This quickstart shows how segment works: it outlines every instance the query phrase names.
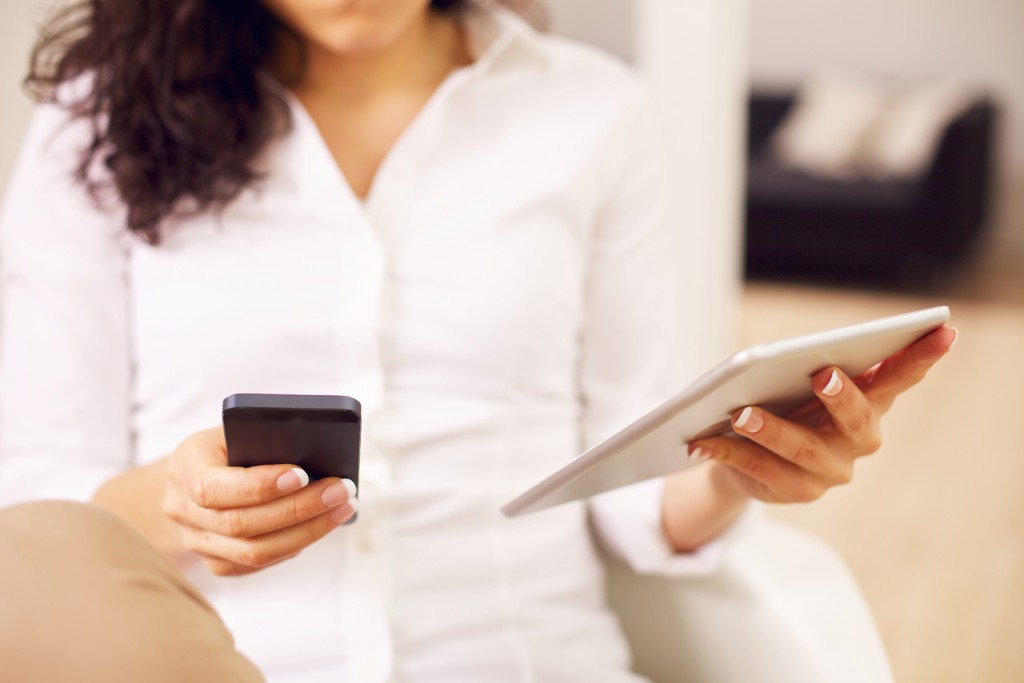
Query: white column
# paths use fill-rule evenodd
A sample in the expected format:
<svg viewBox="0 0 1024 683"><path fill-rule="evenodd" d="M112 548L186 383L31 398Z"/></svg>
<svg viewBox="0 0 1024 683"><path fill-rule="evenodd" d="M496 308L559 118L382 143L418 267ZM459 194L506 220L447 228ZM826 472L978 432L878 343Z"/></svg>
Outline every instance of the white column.
<svg viewBox="0 0 1024 683"><path fill-rule="evenodd" d="M670 178L674 189L681 282L684 294L684 369L689 378L736 350L738 343L738 317L742 279L742 215L744 184L746 110L748 88L749 0L636 0L633 60L650 85L665 136Z"/></svg>

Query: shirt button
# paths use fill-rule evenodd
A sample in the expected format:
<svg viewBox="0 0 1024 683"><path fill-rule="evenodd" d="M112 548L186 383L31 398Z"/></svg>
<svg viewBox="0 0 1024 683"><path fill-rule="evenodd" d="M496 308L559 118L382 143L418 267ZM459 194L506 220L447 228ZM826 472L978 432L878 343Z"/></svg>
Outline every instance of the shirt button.
<svg viewBox="0 0 1024 683"><path fill-rule="evenodd" d="M364 531L359 533L356 540L358 549L362 552L369 553L375 549L376 545L373 534L368 531Z"/></svg>

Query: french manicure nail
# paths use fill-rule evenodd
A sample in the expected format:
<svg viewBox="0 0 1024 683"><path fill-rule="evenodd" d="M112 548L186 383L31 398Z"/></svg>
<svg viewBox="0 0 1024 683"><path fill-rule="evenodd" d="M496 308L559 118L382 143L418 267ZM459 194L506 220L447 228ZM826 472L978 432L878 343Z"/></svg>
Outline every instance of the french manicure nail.
<svg viewBox="0 0 1024 683"><path fill-rule="evenodd" d="M702 447L697 447L694 451L689 454L689 459L694 460L704 460L710 457L711 453L709 449Z"/></svg>
<svg viewBox="0 0 1024 683"><path fill-rule="evenodd" d="M843 388L843 382L836 369L833 369L829 382L822 391L823 394L830 397L836 396Z"/></svg>
<svg viewBox="0 0 1024 683"><path fill-rule="evenodd" d="M308 474L302 469L297 467L293 467L279 476L276 481L276 485L279 491L285 493L297 490L305 487L309 482Z"/></svg>
<svg viewBox="0 0 1024 683"><path fill-rule="evenodd" d="M358 512L358 501L355 497L345 502L347 503L338 507L330 511L331 519L338 524L345 521Z"/></svg>
<svg viewBox="0 0 1024 683"><path fill-rule="evenodd" d="M324 490L322 494L322 501L325 506L330 507L336 507L346 502L355 502L357 491L354 483L348 479L344 479L333 484Z"/></svg>
<svg viewBox="0 0 1024 683"><path fill-rule="evenodd" d="M953 328L954 336L947 350L947 352L952 350L955 346L958 340L959 336L959 330L955 327Z"/></svg>
<svg viewBox="0 0 1024 683"><path fill-rule="evenodd" d="M747 406L740 414L735 423L736 427L749 433L755 433L760 430L763 425L763 418L758 414L753 411L752 407Z"/></svg>

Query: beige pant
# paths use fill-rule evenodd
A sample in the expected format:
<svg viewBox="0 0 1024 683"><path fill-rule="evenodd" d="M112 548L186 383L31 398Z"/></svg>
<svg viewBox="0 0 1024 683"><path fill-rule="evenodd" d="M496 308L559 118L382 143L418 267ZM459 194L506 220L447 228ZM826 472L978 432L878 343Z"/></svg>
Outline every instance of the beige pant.
<svg viewBox="0 0 1024 683"><path fill-rule="evenodd" d="M231 637L211 607L165 558L121 519L89 505L46 501L0 510L0 683L130 682L151 683L260 683L264 679L233 647ZM835 553L809 536L768 520L761 520L734 542L716 576L682 581L636 575L613 564L611 591L637 656L639 671L662 683L680 681L719 683L885 683L893 680L878 632L848 570Z"/></svg>
<svg viewBox="0 0 1024 683"><path fill-rule="evenodd" d="M0 511L0 679L12 683L109 683L113 681L144 681L148 683L261 683L264 679L254 666L234 649L232 637L210 605L160 553L122 519L93 506L69 502L48 501L20 505Z"/></svg>

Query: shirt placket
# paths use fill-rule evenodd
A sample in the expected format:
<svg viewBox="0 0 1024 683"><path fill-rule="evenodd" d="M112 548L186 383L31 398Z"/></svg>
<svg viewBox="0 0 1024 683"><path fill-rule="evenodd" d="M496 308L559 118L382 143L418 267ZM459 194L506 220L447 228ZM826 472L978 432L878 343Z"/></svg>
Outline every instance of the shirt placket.
<svg viewBox="0 0 1024 683"><path fill-rule="evenodd" d="M374 440L374 423L388 412L387 380L394 360L389 348L394 308L395 281L389 267L398 256L403 232L415 228L410 225L413 198L422 164L417 161L428 158L427 146L453 93L485 71L485 64L479 63L450 75L382 163L366 201L360 202L336 167L322 175L317 193L325 198L327 210L334 212L342 225L359 223L360 240L366 255L362 271L375 286L366 288L368 299L376 293L376 300L360 308L360 328L365 330L368 351L367 370L359 382L363 407L363 458L360 469L361 508L358 521L350 528L349 546L354 560L345 573L345 593L348 597L342 616L349 652L347 677L355 683L383 683L393 676L393 643L390 605L393 593L391 570L392 556L388 528L387 494L393 487L393 458L387 447ZM322 139L317 136L321 159L331 159ZM341 188L328 180L334 174L341 182ZM339 316L353 315L351 310L341 310ZM310 125L316 125L302 112Z"/></svg>

